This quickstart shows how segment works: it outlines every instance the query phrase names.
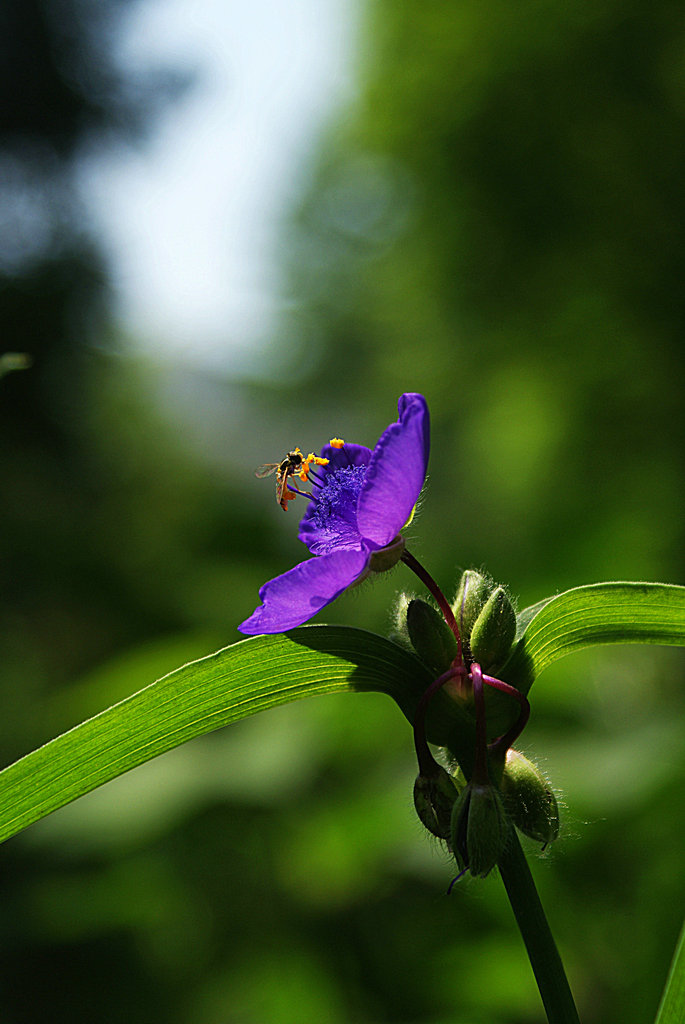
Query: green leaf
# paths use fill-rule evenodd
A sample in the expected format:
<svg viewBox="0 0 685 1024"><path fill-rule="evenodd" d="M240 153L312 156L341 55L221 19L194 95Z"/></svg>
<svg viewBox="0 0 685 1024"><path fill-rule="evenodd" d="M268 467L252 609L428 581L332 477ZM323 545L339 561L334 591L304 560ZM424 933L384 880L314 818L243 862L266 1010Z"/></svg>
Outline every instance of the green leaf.
<svg viewBox="0 0 685 1024"><path fill-rule="evenodd" d="M518 617L518 625L521 635L508 662L501 672L502 678L526 694L538 673L565 655L597 644L644 644L685 645L685 587L659 583L610 582L575 588L541 602L522 612Z"/></svg>
<svg viewBox="0 0 685 1024"><path fill-rule="evenodd" d="M304 626L285 635L253 637L180 668L41 747L0 772L0 842L58 808L136 766L188 740L255 713L308 696L340 691L377 691L393 697L410 723L421 695L433 679L419 658L388 640L363 630L329 626ZM526 693L536 675L562 655L596 643L648 643L685 644L685 588L658 584L611 583L577 588L534 606L518 618L523 633L501 675ZM458 753L473 746L473 722L468 712L442 690L432 699L427 718L428 740ZM496 736L516 714L511 699L494 692L487 722Z"/></svg>
<svg viewBox="0 0 685 1024"><path fill-rule="evenodd" d="M685 1019L685 923L678 941L662 998L654 1024L681 1024Z"/></svg>
<svg viewBox="0 0 685 1024"><path fill-rule="evenodd" d="M342 627L304 626L285 635L252 637L180 668L32 752L0 772L0 842L62 806L131 769L188 740L255 713L308 696L340 691L378 691L392 695L410 721L420 696L432 679L426 668L414 655L379 636L362 630ZM443 694L435 702L438 722L450 724L456 705ZM439 726L435 734L436 742L442 738Z"/></svg>

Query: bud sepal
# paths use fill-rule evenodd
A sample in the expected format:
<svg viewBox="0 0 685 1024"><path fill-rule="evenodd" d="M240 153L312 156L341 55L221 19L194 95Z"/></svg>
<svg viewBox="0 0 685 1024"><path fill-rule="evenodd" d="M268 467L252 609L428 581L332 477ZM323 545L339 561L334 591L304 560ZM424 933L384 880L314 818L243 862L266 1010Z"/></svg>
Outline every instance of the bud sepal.
<svg viewBox="0 0 685 1024"><path fill-rule="evenodd" d="M468 870L475 877L486 877L496 865L504 849L508 831L508 821L502 797L496 787L491 784L471 781L461 793L452 810L450 844L461 872Z"/></svg>
<svg viewBox="0 0 685 1024"><path fill-rule="evenodd" d="M465 570L462 574L457 592L451 606L458 624L463 642L468 642L474 625L494 588L494 584L491 579L474 570Z"/></svg>
<svg viewBox="0 0 685 1024"><path fill-rule="evenodd" d="M469 643L473 659L480 664L485 671L493 672L503 665L509 656L516 634L516 614L512 603L503 587L500 586L494 589L488 598L473 626L469 639Z"/></svg>
<svg viewBox="0 0 685 1024"><path fill-rule="evenodd" d="M449 843L450 837L452 809L460 793L457 781L443 768L436 763L434 775L418 774L414 787L414 805L419 818L428 831L436 837Z"/></svg>
<svg viewBox="0 0 685 1024"><path fill-rule="evenodd" d="M459 653L456 637L439 611L429 603L421 599L416 598L408 602L406 610L406 627L410 641L419 658L438 676L448 670Z"/></svg>
<svg viewBox="0 0 685 1024"><path fill-rule="evenodd" d="M554 793L541 772L535 764L518 751L510 748L507 752L502 778L501 787L506 809L516 827L526 836L546 846L558 837L560 824L558 804Z"/></svg>

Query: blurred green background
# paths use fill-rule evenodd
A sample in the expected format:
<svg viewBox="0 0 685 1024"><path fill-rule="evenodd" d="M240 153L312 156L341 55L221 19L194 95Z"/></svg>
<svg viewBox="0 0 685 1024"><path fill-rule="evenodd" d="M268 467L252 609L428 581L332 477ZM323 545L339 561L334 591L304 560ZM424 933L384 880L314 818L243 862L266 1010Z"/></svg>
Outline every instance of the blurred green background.
<svg viewBox="0 0 685 1024"><path fill-rule="evenodd" d="M484 567L528 604L570 586L609 578L683 582L683 342L685 327L685 11L670 2L375 3L360 4L352 94L322 132L280 234L287 304L262 369L250 376L177 368L136 355L135 339L123 338L109 306L111 268L74 189L84 149L118 137L138 146L190 85L180 72L129 82L112 60L112 32L126 1L7 0L0 14L0 311L3 349L32 353L34 368L0 380L2 623L0 755L3 764L178 665L237 639L236 626L254 608L259 584L301 559L296 507L285 517L252 469L297 444L310 451L334 435L371 444L394 417L401 391L423 391L432 409L433 439L429 483L410 547L450 593L462 567ZM423 833L410 803L415 770L410 733L398 710L383 697L349 695L280 709L178 749L53 815L0 848L0 1002L4 1024L77 1021L183 1024L531 1024L542 1019L538 996L498 878L461 885L444 897L454 867ZM539 760L563 798L563 836L533 868L586 1023L652 1020L685 905L683 876L685 705L682 652L618 647L577 656L545 673L533 690L533 716L520 746ZM395 592L419 589L403 567L342 599L320 618L388 632Z"/></svg>

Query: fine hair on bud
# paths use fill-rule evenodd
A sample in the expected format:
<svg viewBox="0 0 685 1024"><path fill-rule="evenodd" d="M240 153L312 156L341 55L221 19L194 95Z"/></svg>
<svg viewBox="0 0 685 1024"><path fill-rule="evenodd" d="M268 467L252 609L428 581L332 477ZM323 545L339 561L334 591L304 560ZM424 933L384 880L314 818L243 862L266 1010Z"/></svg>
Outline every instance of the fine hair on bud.
<svg viewBox="0 0 685 1024"><path fill-rule="evenodd" d="M406 624L411 644L419 657L436 675L440 675L448 670L458 653L458 645L454 634L447 624L442 614L434 606L419 598L415 598L408 603L406 614Z"/></svg>
<svg viewBox="0 0 685 1024"><path fill-rule="evenodd" d="M500 586L493 590L474 623L470 638L470 647L473 658L485 671L492 672L500 668L509 657L516 634L516 615L513 605L504 588Z"/></svg>
<svg viewBox="0 0 685 1024"><path fill-rule="evenodd" d="M409 604L412 599L411 595L405 592L400 592L396 598L392 613L392 626L388 638L394 642L408 650L413 651L413 646L409 634L407 623L407 611Z"/></svg>
<svg viewBox="0 0 685 1024"><path fill-rule="evenodd" d="M456 594L451 606L459 627L463 644L469 644L472 629L490 594L496 585L490 578L475 570L470 569L463 571Z"/></svg>
<svg viewBox="0 0 685 1024"><path fill-rule="evenodd" d="M422 823L430 833L442 840L449 842L450 835L452 808L459 795L459 791L455 782L445 769L440 767L436 775L430 777L420 774L415 781L414 790L414 803L417 814Z"/></svg>
<svg viewBox="0 0 685 1024"><path fill-rule="evenodd" d="M511 748L507 752L502 778L501 787L507 811L517 828L526 836L546 846L558 837L560 826L559 810L556 796L539 768L521 753Z"/></svg>
<svg viewBox="0 0 685 1024"><path fill-rule="evenodd" d="M503 800L498 790L490 782L485 784L470 782L460 795L452 810L451 827L451 846L460 870L468 869L474 877L485 878L496 865L505 847L509 826Z"/></svg>

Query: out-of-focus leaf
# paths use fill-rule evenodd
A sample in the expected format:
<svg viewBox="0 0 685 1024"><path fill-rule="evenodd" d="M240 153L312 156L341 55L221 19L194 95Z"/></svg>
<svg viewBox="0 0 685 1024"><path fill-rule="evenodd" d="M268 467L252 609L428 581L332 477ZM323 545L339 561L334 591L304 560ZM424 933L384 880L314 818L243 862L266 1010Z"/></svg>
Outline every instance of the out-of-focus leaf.
<svg viewBox="0 0 685 1024"><path fill-rule="evenodd" d="M12 372L28 369L32 364L32 360L31 356L25 353L6 352L0 355L0 378Z"/></svg>
<svg viewBox="0 0 685 1024"><path fill-rule="evenodd" d="M655 1021L655 1024L681 1024L685 1018L685 924L680 935Z"/></svg>
<svg viewBox="0 0 685 1024"><path fill-rule="evenodd" d="M644 644L685 645L685 587L666 584L631 582L610 582L574 588L523 611L518 618L523 631L506 666L501 670L502 677L526 694L541 671L563 656L589 646L603 644Z"/></svg>

